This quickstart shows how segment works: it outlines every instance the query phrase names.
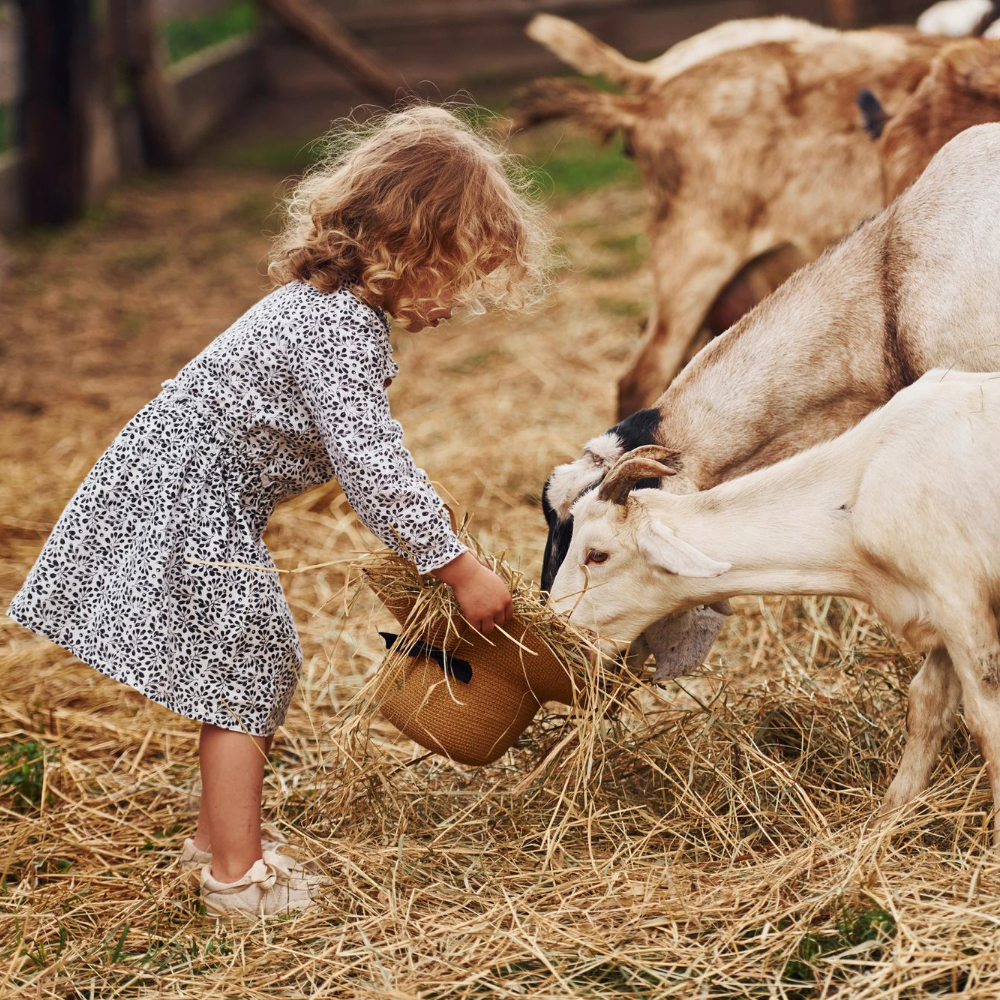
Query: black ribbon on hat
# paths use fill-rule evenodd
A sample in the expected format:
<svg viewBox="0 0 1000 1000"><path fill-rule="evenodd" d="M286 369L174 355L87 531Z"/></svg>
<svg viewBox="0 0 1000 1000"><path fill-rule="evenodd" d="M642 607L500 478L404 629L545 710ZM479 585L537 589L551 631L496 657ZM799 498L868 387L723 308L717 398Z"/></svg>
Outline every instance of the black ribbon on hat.
<svg viewBox="0 0 1000 1000"><path fill-rule="evenodd" d="M410 643L409 648L405 650L406 655L413 657L425 657L433 660L439 665L447 677L452 678L462 683L467 684L471 682L473 672L471 664L466 660L447 654L447 652L421 640ZM387 650L395 649L401 637L395 634L379 631L379 635L384 639Z"/></svg>

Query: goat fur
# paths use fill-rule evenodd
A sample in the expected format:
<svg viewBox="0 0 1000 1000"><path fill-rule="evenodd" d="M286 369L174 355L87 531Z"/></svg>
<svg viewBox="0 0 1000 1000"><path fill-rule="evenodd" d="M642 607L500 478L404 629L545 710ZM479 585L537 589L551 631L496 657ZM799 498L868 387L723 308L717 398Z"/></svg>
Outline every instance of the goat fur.
<svg viewBox="0 0 1000 1000"><path fill-rule="evenodd" d="M581 125L603 139L620 132L637 165L650 200L648 227L655 293L643 343L617 384L619 419L651 403L705 343L704 330L714 304L744 268L781 246L793 247L800 262L811 260L883 205L879 155L866 133L853 99L862 87L868 87L889 107L899 106L925 76L931 58L950 40L888 30L841 32L788 18L728 22L680 43L647 64L629 60L573 23L545 14L528 31L568 63L585 72L602 72L624 87L623 93L605 93L580 80L537 80L515 103L515 123L523 127L563 117ZM790 271L774 277L778 284Z"/></svg>
<svg viewBox="0 0 1000 1000"><path fill-rule="evenodd" d="M837 594L869 602L887 625L929 656L911 685L907 747L882 809L889 813L926 789L942 741L952 726L961 700L968 725L986 762L996 808L1000 811L1000 532L1000 464L995 443L1000 439L1000 375L931 371L843 435L776 464L699 493L681 496L649 488L632 493L626 503L613 503L592 492L575 504L576 534L552 590L553 607L569 612L571 619L620 643L632 640L662 616L742 594ZM994 845L1000 848L1000 819L994 824Z"/></svg>

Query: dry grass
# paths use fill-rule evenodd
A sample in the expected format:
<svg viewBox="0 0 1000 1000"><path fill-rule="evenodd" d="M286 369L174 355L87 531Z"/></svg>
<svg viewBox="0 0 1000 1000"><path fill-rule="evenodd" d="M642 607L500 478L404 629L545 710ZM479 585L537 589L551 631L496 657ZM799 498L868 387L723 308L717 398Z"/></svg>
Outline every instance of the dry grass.
<svg viewBox="0 0 1000 1000"><path fill-rule="evenodd" d="M612 718L577 728L561 710L539 718L524 740L494 767L470 771L424 755L378 722L365 737L350 707L381 657L375 627L392 621L368 592L353 600L347 564L369 541L334 487L308 493L278 510L268 539L279 567L338 562L283 578L307 653L303 680L267 776L267 808L336 878L318 913L236 930L205 918L173 864L194 815L195 728L12 625L3 625L0 658L0 998L236 997L996 997L1000 992L1000 872L986 854L990 801L981 763L961 729L953 740L923 801L898 827L878 833L868 825L901 752L908 660L862 610L840 600L744 600L703 673L624 705ZM265 250L259 232L275 176L202 167L179 178L120 191L104 214L66 234L15 241L15 272L0 298L3 475L0 479L0 599L14 591L62 506L111 436L177 367L259 295L265 283L252 269ZM641 194L626 185L581 192L557 205L559 226L574 266L545 311L513 321L485 319L397 342L402 374L391 393L418 461L448 487L481 539L527 575L537 576L543 534L538 492L549 468L612 421L612 379L636 338L649 278L631 260L642 213Z"/></svg>

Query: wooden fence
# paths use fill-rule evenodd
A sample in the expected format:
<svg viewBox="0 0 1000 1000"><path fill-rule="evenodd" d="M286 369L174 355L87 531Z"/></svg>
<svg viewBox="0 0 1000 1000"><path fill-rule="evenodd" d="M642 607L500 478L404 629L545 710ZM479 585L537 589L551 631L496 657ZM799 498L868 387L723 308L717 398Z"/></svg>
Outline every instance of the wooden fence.
<svg viewBox="0 0 1000 1000"><path fill-rule="evenodd" d="M14 118L14 126L0 132L0 231L12 229L27 221L63 221L76 215L85 204L99 200L110 185L126 173L150 163L147 126L136 99L136 90L143 86L141 66L122 84L122 42L107 19L116 8L134 13L133 0L114 0L92 7L87 0L22 0L22 4L36 5L27 15L35 15L45 6L51 7L47 37L25 31L25 10L14 3L0 3L0 125ZM236 109L261 92L264 84L260 31L254 31L222 41L160 69L174 109L177 148L190 151ZM78 92L46 94L49 81L55 91L58 75L48 63L53 53L69 62L87 61L87 69L78 73L84 80ZM179 12L188 14L224 8L232 0L157 0L151 9L161 16ZM38 172L53 171L65 175L74 153L78 151L82 176L76 194L72 175L64 186L54 176L52 184L39 184ZM77 34L90 44L86 52L62 30L75 15L88 23L89 32ZM34 61L23 41L33 39L38 48ZM51 192L65 186L67 203L63 204ZM27 117L33 116L31 129L24 128Z"/></svg>
<svg viewBox="0 0 1000 1000"><path fill-rule="evenodd" d="M673 43L728 19L788 14L843 27L864 26L880 23L910 23L934 0L543 0L317 0L387 65L410 89L447 95L464 86L481 100L517 81L566 68L524 35L524 27L534 14L544 10L576 21L628 55L642 59L660 53ZM335 69L284 29L270 24L263 35L268 90L290 93L312 93L344 86Z"/></svg>

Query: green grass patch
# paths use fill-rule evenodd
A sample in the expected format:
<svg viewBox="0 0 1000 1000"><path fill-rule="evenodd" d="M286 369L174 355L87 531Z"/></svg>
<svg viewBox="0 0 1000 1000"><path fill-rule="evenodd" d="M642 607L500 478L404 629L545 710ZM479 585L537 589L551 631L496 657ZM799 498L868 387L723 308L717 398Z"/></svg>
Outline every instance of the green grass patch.
<svg viewBox="0 0 1000 1000"><path fill-rule="evenodd" d="M14 145L14 122L13 109L6 105L0 105L0 153L7 151Z"/></svg>
<svg viewBox="0 0 1000 1000"><path fill-rule="evenodd" d="M133 341L141 335L146 327L146 318L143 314L130 310L123 310L117 317L116 326L119 339L126 341Z"/></svg>
<svg viewBox="0 0 1000 1000"><path fill-rule="evenodd" d="M631 187L640 186L640 177L632 161L622 154L620 141L614 139L601 147L588 139L564 136L554 145L549 141L547 149L536 148L524 154L529 163L529 172L535 185L542 195L559 202L588 191L596 190L612 184L621 184Z"/></svg>
<svg viewBox="0 0 1000 1000"><path fill-rule="evenodd" d="M258 27L260 19L257 5L249 0L240 0L217 12L194 17L173 18L165 20L161 26L161 32L166 45L169 61L174 64L196 53L228 39L251 32Z"/></svg>
<svg viewBox="0 0 1000 1000"><path fill-rule="evenodd" d="M124 252L117 253L109 259L109 268L116 277L136 277L156 271L168 261L169 253L166 247L154 244L134 245Z"/></svg>
<svg viewBox="0 0 1000 1000"><path fill-rule="evenodd" d="M474 373L489 367L502 356L500 351L493 349L488 349L475 352L454 362L448 366L448 371L461 375Z"/></svg>
<svg viewBox="0 0 1000 1000"><path fill-rule="evenodd" d="M813 984L816 980L819 960L868 942L886 942L895 930L895 923L891 914L879 906L861 911L846 910L836 919L836 931L827 934L808 933L803 936L793 957L786 964L783 977L786 983ZM802 998L811 994L802 991Z"/></svg>
<svg viewBox="0 0 1000 1000"><path fill-rule="evenodd" d="M86 206L78 225L85 227L92 233L105 232L120 223L124 216L123 211L118 207L105 202L100 202Z"/></svg>
<svg viewBox="0 0 1000 1000"><path fill-rule="evenodd" d="M243 228L259 230L271 216L276 214L276 200L269 192L261 191L255 191L243 196L225 215L225 219Z"/></svg>
<svg viewBox="0 0 1000 1000"><path fill-rule="evenodd" d="M610 258L606 262L593 265L588 270L589 276L600 279L617 277L632 273L642 267L646 256L646 241L643 233L634 233L623 236L608 237L598 241L596 246L610 252Z"/></svg>
<svg viewBox="0 0 1000 1000"><path fill-rule="evenodd" d="M576 969L559 971L564 974L562 981L567 988L566 996L604 998L652 998L666 995L665 989L677 981L676 972L649 968L639 968L627 963L621 964L595 957L591 961L581 956ZM551 967L539 961L528 960L495 968L483 982L471 986L471 992L463 991L465 997L487 1000L498 995L498 983L502 983L506 990L503 995L534 994L538 991L545 995L550 995L547 990L552 981ZM427 1000L443 1000L453 994L435 990L424 994Z"/></svg>
<svg viewBox="0 0 1000 1000"><path fill-rule="evenodd" d="M598 298L597 303L602 311L613 316L628 318L641 318L648 313L649 306L647 302L628 300L604 298Z"/></svg>
<svg viewBox="0 0 1000 1000"><path fill-rule="evenodd" d="M319 161L323 154L323 144L315 141L316 137L291 139L277 138L258 142L227 146L211 154L212 165L230 168L276 171L301 171Z"/></svg>
<svg viewBox="0 0 1000 1000"><path fill-rule="evenodd" d="M31 740L6 744L0 756L0 801L6 800L15 811L21 813L33 813L41 807L46 759L46 746L40 742Z"/></svg>
<svg viewBox="0 0 1000 1000"><path fill-rule="evenodd" d="M629 256L635 256L641 252L640 244L642 235L638 232L624 235L608 237L598 240L598 246L611 251Z"/></svg>
<svg viewBox="0 0 1000 1000"><path fill-rule="evenodd" d="M503 107L493 102L484 101L465 104L456 102L450 106L457 116L464 120L472 127L478 130L488 131L494 127L498 121L502 121L505 113Z"/></svg>

